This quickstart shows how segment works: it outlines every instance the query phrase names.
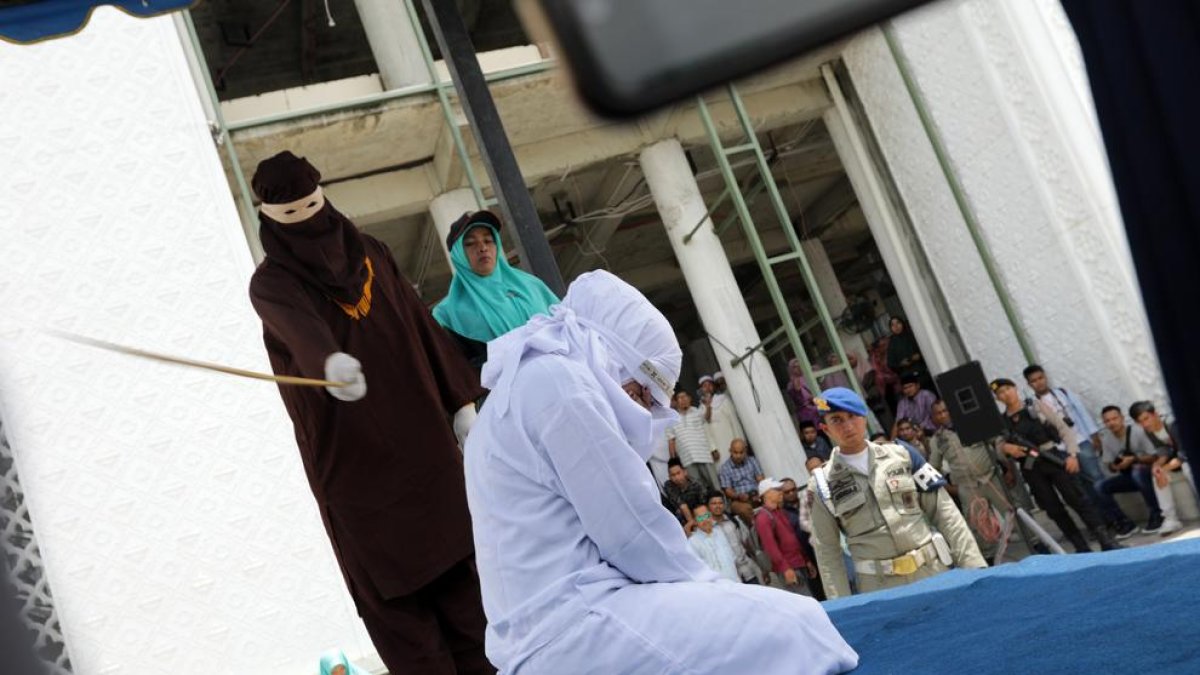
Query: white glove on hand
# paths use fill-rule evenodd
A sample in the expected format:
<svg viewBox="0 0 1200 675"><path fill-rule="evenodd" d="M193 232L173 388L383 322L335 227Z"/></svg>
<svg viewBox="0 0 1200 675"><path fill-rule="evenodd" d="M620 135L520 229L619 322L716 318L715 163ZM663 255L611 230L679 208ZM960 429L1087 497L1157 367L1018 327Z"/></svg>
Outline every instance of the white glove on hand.
<svg viewBox="0 0 1200 675"><path fill-rule="evenodd" d="M364 397L366 393L366 384L360 362L352 356L343 352L336 352L327 357L325 364L325 379L330 381L347 383L349 386L339 387L326 386L327 391L338 400L350 402L356 401Z"/></svg>
<svg viewBox="0 0 1200 675"><path fill-rule="evenodd" d="M477 418L477 411L474 403L469 403L461 408L455 413L453 421L453 429L458 441L460 448L465 447L465 441L470 430Z"/></svg>

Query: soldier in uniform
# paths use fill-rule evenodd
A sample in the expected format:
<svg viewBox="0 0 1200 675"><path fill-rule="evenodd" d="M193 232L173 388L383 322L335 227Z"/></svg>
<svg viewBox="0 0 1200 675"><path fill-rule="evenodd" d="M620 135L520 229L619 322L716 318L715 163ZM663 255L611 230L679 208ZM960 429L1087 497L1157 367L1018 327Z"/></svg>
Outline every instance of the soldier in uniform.
<svg viewBox="0 0 1200 675"><path fill-rule="evenodd" d="M1010 462L1004 461L1002 474L994 448L988 444L980 443L964 446L952 425L950 414L944 401L938 400L933 405L930 418L938 430L929 439L930 454L929 463L940 472L948 473L961 503L969 515L979 508L973 505L980 499L987 509L995 508L1000 514L1010 517L1015 513L1000 478L1011 487L1015 485L1015 476ZM977 519L968 515L967 522L985 558L991 560L994 556L998 542L996 538L982 536Z"/></svg>
<svg viewBox="0 0 1200 675"><path fill-rule="evenodd" d="M845 535L860 592L897 587L944 572L951 567L980 568L987 566L963 518L945 489L945 479L919 455L895 444L879 444L867 441L866 404L855 392L844 388L832 388L815 400L822 417L822 426L836 445L827 464L813 472L808 489L813 492L811 513L812 539L824 588L829 598L848 596L851 592L839 538Z"/></svg>
<svg viewBox="0 0 1200 675"><path fill-rule="evenodd" d="M1072 476L1080 471L1078 459L1079 448L1066 422L1046 402L1030 399L1022 400L1014 381L1000 377L990 384L996 398L1005 408L1004 418L1007 434L998 449L1018 463L1037 503L1055 523L1077 552L1091 552L1090 546L1065 507L1064 502L1074 510L1092 533L1105 551L1125 548L1113 540L1095 506L1089 501Z"/></svg>

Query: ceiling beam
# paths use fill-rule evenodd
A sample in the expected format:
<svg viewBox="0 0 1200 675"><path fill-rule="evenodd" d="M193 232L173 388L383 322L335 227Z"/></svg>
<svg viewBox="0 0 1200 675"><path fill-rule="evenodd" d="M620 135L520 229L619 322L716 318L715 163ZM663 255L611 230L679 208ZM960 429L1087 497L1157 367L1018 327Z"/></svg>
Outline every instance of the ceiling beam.
<svg viewBox="0 0 1200 675"><path fill-rule="evenodd" d="M844 214L857 203L857 197L851 185L847 176L844 174L828 188L813 200L811 204L802 210L797 223L804 238L820 236L822 232L838 218Z"/></svg>
<svg viewBox="0 0 1200 675"><path fill-rule="evenodd" d="M323 187L328 199L344 214L361 227L389 221L427 211L429 202L436 196L431 166L427 164L416 167L377 174L361 178L329 183Z"/></svg>
<svg viewBox="0 0 1200 675"><path fill-rule="evenodd" d="M569 281L593 267L595 260L606 248L625 218L624 213L593 220L571 224L577 244L565 252L560 260L560 268L565 279ZM617 162L609 167L595 192L596 198L588 203L585 213L600 209L617 207L626 196L631 194L632 189L640 179L640 168L632 167L623 162Z"/></svg>

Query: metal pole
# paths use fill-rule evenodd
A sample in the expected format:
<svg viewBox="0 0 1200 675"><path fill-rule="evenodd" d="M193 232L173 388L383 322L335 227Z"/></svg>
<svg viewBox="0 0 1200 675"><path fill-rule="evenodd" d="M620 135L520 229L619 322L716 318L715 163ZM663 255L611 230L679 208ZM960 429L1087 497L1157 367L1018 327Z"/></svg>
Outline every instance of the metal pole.
<svg viewBox="0 0 1200 675"><path fill-rule="evenodd" d="M483 192L464 141L447 92L446 87L437 70L416 10L411 0L404 0L404 5L412 24L416 29L420 51L431 81L434 85L446 123L469 185L479 209L485 209L490 205Z"/></svg>
<svg viewBox="0 0 1200 675"><path fill-rule="evenodd" d="M826 333L827 338L834 350L838 360L838 366L813 373L817 378L842 370L853 390L865 399L858 376L850 366L844 347L799 240L777 186L772 176L769 164L755 136L751 120L735 84L729 84L727 88L736 115L742 127L750 137L765 187L777 217L788 239L805 284ZM820 391L819 382L813 381L813 393Z"/></svg>
<svg viewBox="0 0 1200 675"><path fill-rule="evenodd" d="M243 230L254 261L258 265L265 257L258 234L258 219L253 206L253 195L248 182L241 167L234 141L228 130L222 114L220 103L204 60L203 53L190 11L186 10L181 13L191 47L199 64L197 75L202 80L212 105L213 123L217 126L218 142L223 136L226 150L237 187L241 197L235 200L238 206Z"/></svg>
<svg viewBox="0 0 1200 675"><path fill-rule="evenodd" d="M934 124L923 94L913 78L909 61L895 36L890 20L882 25L883 34L910 97L958 208L1016 339L1028 363L1038 363L1030 341L1016 314L1011 297L996 268L995 260L986 241L983 237L974 211L968 203L965 192L956 172L952 167L941 135Z"/></svg>
<svg viewBox="0 0 1200 675"><path fill-rule="evenodd" d="M299 109L228 122L228 131L235 132L329 114L334 114L366 107L370 107L408 98L436 92L440 86L439 82L416 85ZM554 67L555 61L548 60L489 73L485 77L491 83L544 72Z"/></svg>
<svg viewBox="0 0 1200 675"><path fill-rule="evenodd" d="M813 369L790 314L790 310L780 288L777 280L767 261L767 255L757 233L746 202L734 175L728 157L729 149L723 149L718 135L716 126L706 103L702 97L697 97L697 108L714 152L714 156L727 185L737 214L743 225L747 235L747 240L763 273L769 294L779 316L807 383L812 392L820 391L819 384L813 374Z"/></svg>
<svg viewBox="0 0 1200 675"><path fill-rule="evenodd" d="M520 264L545 282L552 291L561 296L565 291L564 283L520 170L479 64L465 24L459 14L455 3L444 0L422 0L425 11L457 90L460 102L475 135L504 219L511 225L516 249L520 256Z"/></svg>

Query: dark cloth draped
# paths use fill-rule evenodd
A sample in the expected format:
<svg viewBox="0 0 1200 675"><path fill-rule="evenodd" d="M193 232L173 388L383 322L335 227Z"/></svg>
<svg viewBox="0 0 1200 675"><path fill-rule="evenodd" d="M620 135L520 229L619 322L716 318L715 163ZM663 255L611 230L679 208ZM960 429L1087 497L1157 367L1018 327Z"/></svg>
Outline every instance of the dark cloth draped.
<svg viewBox="0 0 1200 675"><path fill-rule="evenodd" d="M891 335L888 342L887 355L887 364L890 369L901 376L913 371L920 371L924 369L924 364L923 360L905 366L901 365L902 361L920 353L919 347L910 329L906 326L903 332Z"/></svg>
<svg viewBox="0 0 1200 675"><path fill-rule="evenodd" d="M449 419L454 412L483 393L476 376L449 335L433 319L408 282L399 273L386 246L366 235L359 236L375 270L374 295L369 314L355 321L319 289L269 257L255 273L250 286L251 301L264 322L264 338L274 373L323 379L325 358L333 352L347 352L361 361L368 388L364 399L349 403L336 400L322 388L279 387L293 424L306 473L339 561L357 603L408 595L472 554L473 548L461 456Z"/></svg>
<svg viewBox="0 0 1200 675"><path fill-rule="evenodd" d="M1195 479L1200 480L1200 459L1196 425L1200 417L1200 351L1195 348L1195 336L1200 333L1200 319L1194 294L1200 283L1200 137L1196 122L1200 104L1197 69L1200 64L1200 0L1066 0L1062 1L1075 30L1083 52L1132 253L1163 372Z"/></svg>

